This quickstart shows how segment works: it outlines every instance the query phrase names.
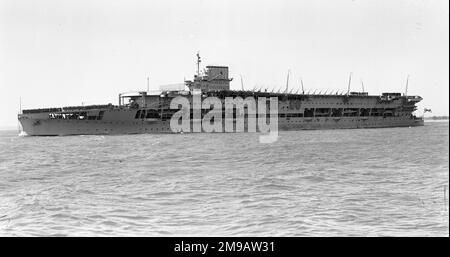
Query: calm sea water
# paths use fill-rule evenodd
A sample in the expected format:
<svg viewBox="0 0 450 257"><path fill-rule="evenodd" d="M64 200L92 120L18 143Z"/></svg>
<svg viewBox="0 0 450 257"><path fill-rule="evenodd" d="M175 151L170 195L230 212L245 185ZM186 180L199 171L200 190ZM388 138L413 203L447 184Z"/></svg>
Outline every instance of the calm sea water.
<svg viewBox="0 0 450 257"><path fill-rule="evenodd" d="M18 137L16 131L0 131L0 235L5 236L281 236L449 236L448 190L449 180L449 122L429 122L424 127L404 128L280 132L279 140L272 144L259 144L258 134L210 134L32 137Z"/></svg>

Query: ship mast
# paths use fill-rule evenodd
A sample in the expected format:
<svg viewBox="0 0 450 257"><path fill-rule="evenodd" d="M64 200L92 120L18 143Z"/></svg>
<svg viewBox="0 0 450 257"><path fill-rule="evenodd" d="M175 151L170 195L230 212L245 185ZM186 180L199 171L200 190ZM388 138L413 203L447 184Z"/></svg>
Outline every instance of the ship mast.
<svg viewBox="0 0 450 257"><path fill-rule="evenodd" d="M302 92L302 94L305 94L305 92L302 78L300 78L301 82Z"/></svg>
<svg viewBox="0 0 450 257"><path fill-rule="evenodd" d="M350 92L351 81L352 77L352 73L350 73L348 85L348 89L347 94L348 96Z"/></svg>
<svg viewBox="0 0 450 257"><path fill-rule="evenodd" d="M20 96L19 99L19 114L22 114L22 100ZM20 122L18 119L18 130L19 134L22 133L22 127Z"/></svg>
<svg viewBox="0 0 450 257"><path fill-rule="evenodd" d="M199 78L200 74L200 65L201 59L198 51L197 53L197 75Z"/></svg>
<svg viewBox="0 0 450 257"><path fill-rule="evenodd" d="M290 72L290 69L289 68L287 75L286 88L285 93L289 92L288 91L289 79Z"/></svg>
<svg viewBox="0 0 450 257"><path fill-rule="evenodd" d="M407 96L408 89L409 79L409 73L406 80L406 86L404 96Z"/></svg>

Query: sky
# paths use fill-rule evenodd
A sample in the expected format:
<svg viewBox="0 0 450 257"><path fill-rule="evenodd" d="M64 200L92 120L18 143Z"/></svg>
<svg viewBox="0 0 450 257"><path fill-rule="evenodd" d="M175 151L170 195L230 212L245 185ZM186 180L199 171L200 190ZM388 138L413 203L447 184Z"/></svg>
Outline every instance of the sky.
<svg viewBox="0 0 450 257"><path fill-rule="evenodd" d="M409 74L408 95L419 95L424 98L418 109L432 108L432 115L449 115L449 11L448 0L326 0L292 0L193 0L189 1L159 0L143 1L79 0L75 1L59 0L0 0L0 127L16 126L21 100L23 109L111 103L118 104L118 93L147 88L147 77L150 77L150 90L156 90L163 84L182 83L184 79L191 79L196 71L196 52L200 52L203 65L222 65L230 67L231 89L241 89L240 75L245 89L265 88L278 90L285 87L287 74L290 69L289 87L297 91L302 77L306 91L346 90L350 73L352 73L352 90L361 91L361 80L369 94L405 91L406 79Z"/></svg>

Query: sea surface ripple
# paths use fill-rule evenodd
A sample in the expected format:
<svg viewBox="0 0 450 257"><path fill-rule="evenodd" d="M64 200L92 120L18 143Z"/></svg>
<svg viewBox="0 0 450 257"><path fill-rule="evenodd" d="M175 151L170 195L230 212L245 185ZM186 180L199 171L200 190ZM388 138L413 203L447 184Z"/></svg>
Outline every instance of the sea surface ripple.
<svg viewBox="0 0 450 257"><path fill-rule="evenodd" d="M277 142L270 144L259 144L258 134L162 134L106 136L20 137L13 131L0 131L0 236L449 236L448 192L449 178L449 122L428 122L424 127L404 128L300 131L280 132Z"/></svg>

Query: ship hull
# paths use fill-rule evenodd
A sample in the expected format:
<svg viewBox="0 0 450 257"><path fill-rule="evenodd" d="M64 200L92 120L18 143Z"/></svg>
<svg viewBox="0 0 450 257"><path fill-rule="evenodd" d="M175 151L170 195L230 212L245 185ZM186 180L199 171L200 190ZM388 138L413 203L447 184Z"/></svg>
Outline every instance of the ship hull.
<svg viewBox="0 0 450 257"><path fill-rule="evenodd" d="M241 118L250 117L252 108L257 115L258 119L269 115L261 106L265 104L271 115L276 115L278 124L277 130L281 131L292 130L343 129L397 127L408 127L425 125L422 118L418 118L412 113L417 109L415 104L420 101L421 97L393 95L389 94L382 96L350 95L297 95L271 94L248 92L221 91L210 98L206 95L195 99L193 95L182 97L186 104L183 108L190 111L184 119L189 119L191 129L187 129L182 132L202 132L201 118L221 117L222 125L222 130L217 132L226 131L224 123L233 122L242 122ZM142 134L147 133L175 133L178 128L171 129L170 120L180 118L180 109L172 108L171 104L179 95L167 96L155 95L149 96L143 95L133 100L135 105L124 106L102 105L24 110L18 117L24 132L31 136L90 135ZM217 101L213 108L207 103L207 99ZM234 108L230 108L229 100L233 101ZM244 131L248 131L247 125L244 121ZM203 108L195 109L200 102ZM257 94L252 97L245 94ZM257 128L249 131L261 131ZM273 124L272 117L269 122ZM222 108L217 103L219 100ZM240 99L242 104L238 104Z"/></svg>
<svg viewBox="0 0 450 257"><path fill-rule="evenodd" d="M176 133L171 129L169 120L165 121L158 120L152 121L123 121L119 120L113 121L98 121L64 120L38 119L30 117L20 119L23 132L30 136L55 136L78 135L109 135L132 134L161 133ZM328 117L316 117L312 118L280 118L278 121L278 131L306 130L337 129L379 128L394 127L411 127L424 125L423 119L402 117L369 117L365 118L357 117L342 117L338 118ZM245 124L245 131L247 131L247 124ZM191 128L194 126L191 122Z"/></svg>

